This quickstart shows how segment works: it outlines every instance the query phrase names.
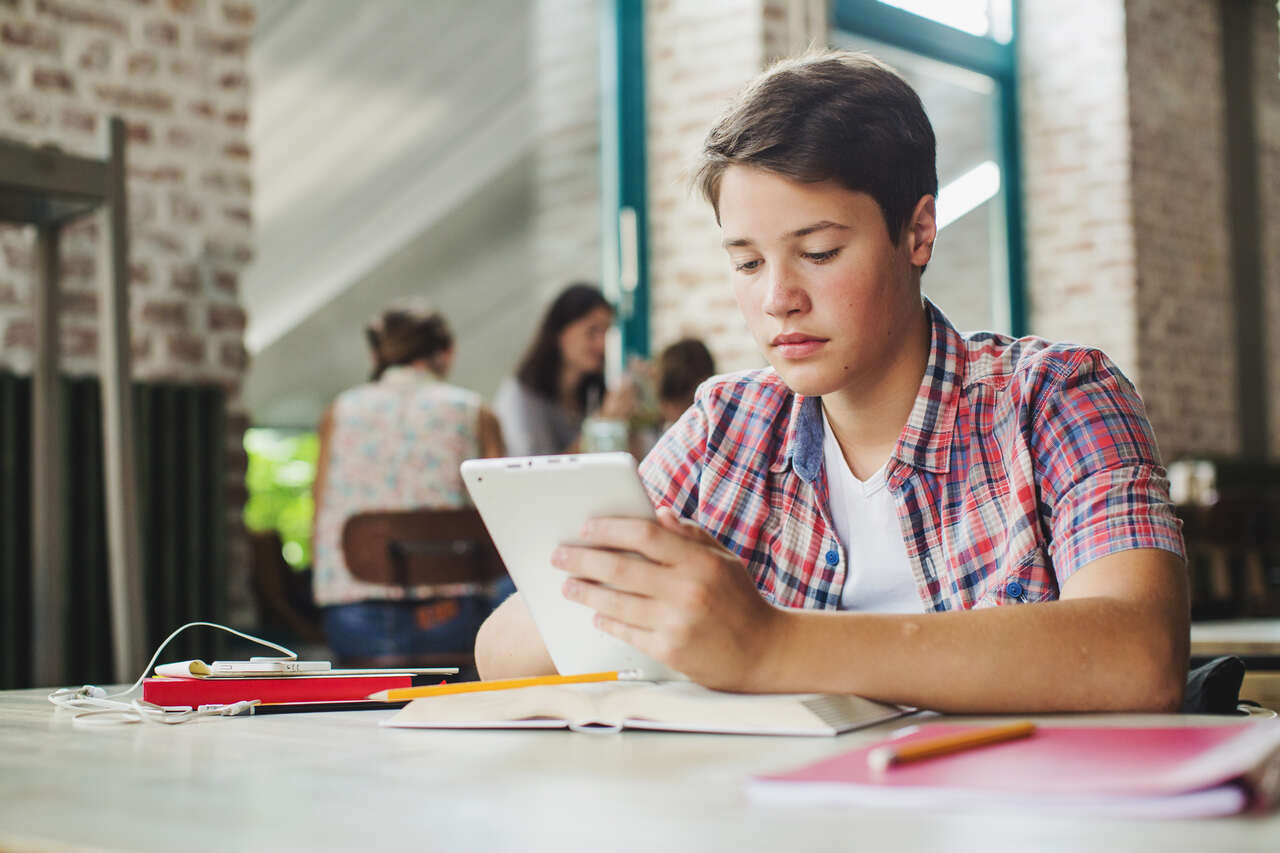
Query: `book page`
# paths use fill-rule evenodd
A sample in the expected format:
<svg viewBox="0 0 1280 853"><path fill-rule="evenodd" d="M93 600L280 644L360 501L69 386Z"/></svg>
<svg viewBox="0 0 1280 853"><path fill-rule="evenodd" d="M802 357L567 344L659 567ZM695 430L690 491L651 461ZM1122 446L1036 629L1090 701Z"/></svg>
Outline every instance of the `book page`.
<svg viewBox="0 0 1280 853"><path fill-rule="evenodd" d="M588 684L539 686L517 689L454 694L416 699L384 725L418 727L567 727L577 730L615 731L624 728L715 733L828 736L903 715L907 710L856 697L814 694L756 695L719 692L688 682L607 682Z"/></svg>
<svg viewBox="0 0 1280 853"><path fill-rule="evenodd" d="M606 726L616 726L619 721L602 719L594 701L592 688L609 687L609 684L535 686L517 689L471 692L418 698L412 701L383 725L401 727L534 728L563 728L571 725L595 723Z"/></svg>
<svg viewBox="0 0 1280 853"><path fill-rule="evenodd" d="M659 684L615 684L613 690L596 698L606 717L619 718L624 727L681 731L772 735L800 735L829 736L903 715L907 710L854 696L814 694L741 694L716 691L691 683L666 682Z"/></svg>

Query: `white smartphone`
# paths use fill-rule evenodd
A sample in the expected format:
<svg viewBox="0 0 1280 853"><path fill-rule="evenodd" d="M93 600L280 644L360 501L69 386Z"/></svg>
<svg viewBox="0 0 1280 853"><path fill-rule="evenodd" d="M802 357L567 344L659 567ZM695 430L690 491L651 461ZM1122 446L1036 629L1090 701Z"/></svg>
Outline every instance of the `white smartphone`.
<svg viewBox="0 0 1280 853"><path fill-rule="evenodd" d="M214 661L210 666L210 674L215 675L233 675L237 676L254 675L286 675L325 672L332 668L329 661L308 661L254 658L247 661Z"/></svg>
<svg viewBox="0 0 1280 853"><path fill-rule="evenodd" d="M567 574L551 565L551 554L559 544L576 542L584 521L598 517L656 518L636 468L636 460L628 453L614 452L470 460L461 463L462 477L504 563L528 607L557 670L565 675L602 671L635 670L648 680L686 680L684 676L623 642L593 627L593 610L564 598L561 588Z"/></svg>

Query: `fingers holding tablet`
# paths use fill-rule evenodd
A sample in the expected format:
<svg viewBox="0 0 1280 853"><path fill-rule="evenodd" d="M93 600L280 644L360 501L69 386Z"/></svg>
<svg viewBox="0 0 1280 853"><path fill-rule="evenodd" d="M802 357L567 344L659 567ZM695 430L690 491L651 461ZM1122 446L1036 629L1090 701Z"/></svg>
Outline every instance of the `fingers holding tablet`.
<svg viewBox="0 0 1280 853"><path fill-rule="evenodd" d="M635 553L566 543L556 548L552 555L552 565L563 570L571 576L580 578L618 590L643 595L651 595L655 586L663 582L662 573L670 568Z"/></svg>
<svg viewBox="0 0 1280 853"><path fill-rule="evenodd" d="M558 565L573 577L562 588L566 598L595 610L595 626L708 686L743 690L774 627L776 611L759 594L743 561L694 523L679 518L663 507L654 522L631 519L595 519L585 527L579 544L560 546ZM633 549L641 553L618 553L619 548Z"/></svg>

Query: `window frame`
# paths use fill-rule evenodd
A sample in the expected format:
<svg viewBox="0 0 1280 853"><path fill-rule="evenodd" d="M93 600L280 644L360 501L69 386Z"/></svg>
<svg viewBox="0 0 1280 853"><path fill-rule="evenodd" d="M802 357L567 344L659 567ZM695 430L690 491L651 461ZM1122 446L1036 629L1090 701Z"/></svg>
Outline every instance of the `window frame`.
<svg viewBox="0 0 1280 853"><path fill-rule="evenodd" d="M648 229L644 37L644 0L604 0L600 3L601 135L601 227L604 246L602 278L604 292L616 308L615 326L620 332L619 370L634 355L645 359L650 355Z"/></svg>

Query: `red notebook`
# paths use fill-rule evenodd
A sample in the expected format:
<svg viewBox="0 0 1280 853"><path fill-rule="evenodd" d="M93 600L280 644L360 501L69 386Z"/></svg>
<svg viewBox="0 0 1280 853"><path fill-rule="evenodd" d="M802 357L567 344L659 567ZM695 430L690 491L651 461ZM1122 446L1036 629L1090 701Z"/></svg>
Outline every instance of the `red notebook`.
<svg viewBox="0 0 1280 853"><path fill-rule="evenodd" d="M1032 796L1041 807L1056 811L1132 817L1199 817L1229 814L1272 805L1280 794L1280 719L1205 726L1131 727L1109 726L1040 727L1029 737L874 771L868 762L868 753L887 742L897 745L978 727L952 724L930 724L909 729L902 736L879 742L788 772L755 777L749 784L748 795L761 800L923 808L1003 808L1009 795Z"/></svg>
<svg viewBox="0 0 1280 853"><path fill-rule="evenodd" d="M144 679L142 697L144 701L167 707L230 704L238 701L258 699L265 703L336 702L363 700L372 693L382 690L412 686L413 676L408 674L332 676L292 676L276 678L196 678L152 677Z"/></svg>

